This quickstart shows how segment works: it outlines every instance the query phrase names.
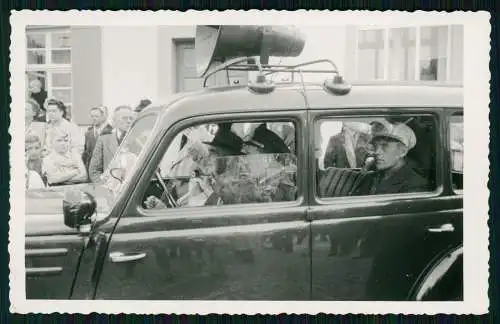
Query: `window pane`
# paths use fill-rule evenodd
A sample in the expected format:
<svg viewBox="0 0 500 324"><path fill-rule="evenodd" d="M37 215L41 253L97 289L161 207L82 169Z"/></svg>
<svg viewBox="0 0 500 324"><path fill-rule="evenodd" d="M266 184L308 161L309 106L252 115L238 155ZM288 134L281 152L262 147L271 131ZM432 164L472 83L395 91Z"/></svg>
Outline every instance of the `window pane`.
<svg viewBox="0 0 500 324"><path fill-rule="evenodd" d="M450 61L450 77L451 81L456 82L463 83L463 72L464 66L463 62L464 50L464 42L463 25L452 25L451 28L451 40Z"/></svg>
<svg viewBox="0 0 500 324"><path fill-rule="evenodd" d="M52 73L52 86L55 87L71 87L71 73Z"/></svg>
<svg viewBox="0 0 500 324"><path fill-rule="evenodd" d="M318 184L316 190L319 197L328 198L333 197L375 195L419 192L435 190L436 186L436 133L437 129L435 120L428 116L401 116L395 117L380 117L324 119L317 122L315 126L315 146Z"/></svg>
<svg viewBox="0 0 500 324"><path fill-rule="evenodd" d="M123 140L118 150L109 164L107 168L101 176L100 182L106 187L111 190L116 197L123 189L129 178L133 173L137 160L144 150L146 144L151 135L157 119L157 115L147 115L134 122L134 123Z"/></svg>
<svg viewBox="0 0 500 324"><path fill-rule="evenodd" d="M159 172L151 180L151 185L145 194L143 208L150 209L174 207L186 207L251 203L264 203L296 200L296 183L297 161L292 147L295 141L295 125L290 122L276 122L271 123L244 123L218 124L216 135L210 132L214 124L207 124L195 126L183 131L177 135L165 153L159 165ZM157 178L162 177L164 185Z"/></svg>
<svg viewBox="0 0 500 324"><path fill-rule="evenodd" d="M415 46L416 28L395 28L389 30L389 46L390 50L389 57L389 67L388 65L389 73L389 80L403 81L415 79Z"/></svg>
<svg viewBox="0 0 500 324"><path fill-rule="evenodd" d="M448 38L448 26L435 26L433 27L422 27L421 30L420 65L420 80L429 80L446 81L447 50Z"/></svg>
<svg viewBox="0 0 500 324"><path fill-rule="evenodd" d="M452 174L453 188L456 189L463 189L463 166L464 146L463 123L463 115L457 115L452 116L450 126L450 142Z"/></svg>
<svg viewBox="0 0 500 324"><path fill-rule="evenodd" d="M51 42L51 47L54 48L64 48L71 47L70 39L70 35L67 33L52 33L51 38L52 44Z"/></svg>
<svg viewBox="0 0 500 324"><path fill-rule="evenodd" d="M384 76L384 34L383 30L363 30L359 32L358 45L357 79L364 80L373 80L382 79Z"/></svg>
<svg viewBox="0 0 500 324"><path fill-rule="evenodd" d="M27 37L27 48L45 48L45 35L43 34L28 34Z"/></svg>
<svg viewBox="0 0 500 324"><path fill-rule="evenodd" d="M363 49L358 51L358 65L357 63L358 71L358 80L376 80L383 79L384 73L384 50L370 49Z"/></svg>
<svg viewBox="0 0 500 324"><path fill-rule="evenodd" d="M52 92L52 97L65 103L73 102L72 101L71 94L71 90L69 89L53 89Z"/></svg>
<svg viewBox="0 0 500 324"><path fill-rule="evenodd" d="M32 89L35 91L38 91L38 85L41 85L41 90L46 89L46 82L47 72L45 71L27 71L27 81L29 85L32 81L36 80L40 81L40 84L36 83L32 85L36 86L36 89Z"/></svg>
<svg viewBox="0 0 500 324"><path fill-rule="evenodd" d="M360 35L360 42L363 43L375 43L379 41L383 34L383 30L382 29L378 29L376 30L361 30L359 31Z"/></svg>
<svg viewBox="0 0 500 324"><path fill-rule="evenodd" d="M28 64L45 64L46 62L46 57L45 50L28 50L28 54L27 61Z"/></svg>
<svg viewBox="0 0 500 324"><path fill-rule="evenodd" d="M52 59L52 63L55 64L70 64L71 62L71 51L69 50L53 50L51 51Z"/></svg>

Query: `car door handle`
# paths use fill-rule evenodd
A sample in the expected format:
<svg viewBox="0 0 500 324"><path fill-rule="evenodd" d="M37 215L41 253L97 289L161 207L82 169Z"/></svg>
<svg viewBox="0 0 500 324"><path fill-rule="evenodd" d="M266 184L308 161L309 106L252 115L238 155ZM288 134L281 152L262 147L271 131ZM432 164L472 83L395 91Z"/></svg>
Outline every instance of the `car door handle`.
<svg viewBox="0 0 500 324"><path fill-rule="evenodd" d="M453 225L454 224L448 223L446 224L442 224L441 226L437 227L432 227L428 228L428 231L431 232L435 233L444 232L453 232L455 229Z"/></svg>
<svg viewBox="0 0 500 324"><path fill-rule="evenodd" d="M146 257L147 253L137 253L129 254L121 252L113 252L109 254L110 261L116 263L121 263L135 261L140 260Z"/></svg>

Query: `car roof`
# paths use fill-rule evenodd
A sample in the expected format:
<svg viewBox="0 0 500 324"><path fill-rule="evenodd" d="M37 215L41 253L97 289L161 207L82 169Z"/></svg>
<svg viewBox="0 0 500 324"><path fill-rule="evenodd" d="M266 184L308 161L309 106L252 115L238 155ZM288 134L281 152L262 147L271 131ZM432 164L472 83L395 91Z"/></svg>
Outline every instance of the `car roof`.
<svg viewBox="0 0 500 324"><path fill-rule="evenodd" d="M296 83L276 84L276 90L266 94L252 92L248 86L228 86L204 88L196 91L175 94L163 105L144 109L144 113L155 111L163 115L168 112L169 118L184 118L204 114L227 114L239 112L262 111L270 112L287 110L288 111L306 109L306 105L310 109L363 108L386 108L395 107L427 108L432 107L447 108L463 108L463 88L458 86L430 84L390 83L366 84L354 84L350 92L345 95L334 95L327 91L321 84L315 83L304 84ZM304 94L307 93L307 101Z"/></svg>

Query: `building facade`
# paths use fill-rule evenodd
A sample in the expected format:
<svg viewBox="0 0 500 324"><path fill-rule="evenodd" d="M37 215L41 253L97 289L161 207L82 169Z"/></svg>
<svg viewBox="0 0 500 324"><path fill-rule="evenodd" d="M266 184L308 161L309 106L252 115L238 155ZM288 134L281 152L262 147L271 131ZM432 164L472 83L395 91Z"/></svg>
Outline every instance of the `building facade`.
<svg viewBox="0 0 500 324"><path fill-rule="evenodd" d="M61 100L70 107L72 121L83 126L90 124L89 111L93 106L105 105L111 109L119 105L126 104L134 106L142 99L162 100L177 92L193 90L202 87L202 80L196 74L196 59L194 49L195 26L31 26L26 29L27 49L26 80L40 79L47 97ZM446 26L364 26L308 27L300 28L306 39L306 44L301 55L295 58L272 58L271 63L291 64L323 58L331 59L349 82L435 82L455 84L463 84L463 54L464 38L462 25ZM243 83L253 76L241 72L230 74L230 83ZM307 81L320 78L324 79L324 75L305 75ZM222 82L216 78L210 84ZM279 76L280 80L286 80L286 76Z"/></svg>

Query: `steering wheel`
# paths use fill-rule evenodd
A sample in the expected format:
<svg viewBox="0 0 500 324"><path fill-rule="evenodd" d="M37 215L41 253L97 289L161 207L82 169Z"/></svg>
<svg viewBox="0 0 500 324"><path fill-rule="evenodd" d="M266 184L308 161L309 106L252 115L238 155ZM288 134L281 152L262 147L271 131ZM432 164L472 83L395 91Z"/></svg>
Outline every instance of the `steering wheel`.
<svg viewBox="0 0 500 324"><path fill-rule="evenodd" d="M155 175L158 181L164 192L164 196L166 197L167 201L167 207L173 208L178 207L178 205L172 194L169 190L165 182L161 176L160 169L159 167L155 172Z"/></svg>

